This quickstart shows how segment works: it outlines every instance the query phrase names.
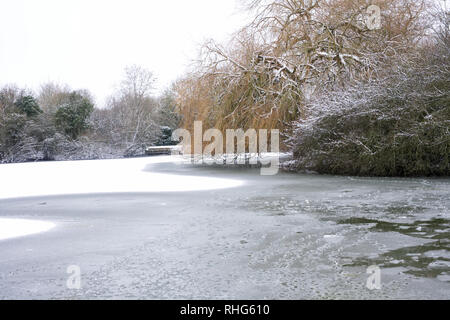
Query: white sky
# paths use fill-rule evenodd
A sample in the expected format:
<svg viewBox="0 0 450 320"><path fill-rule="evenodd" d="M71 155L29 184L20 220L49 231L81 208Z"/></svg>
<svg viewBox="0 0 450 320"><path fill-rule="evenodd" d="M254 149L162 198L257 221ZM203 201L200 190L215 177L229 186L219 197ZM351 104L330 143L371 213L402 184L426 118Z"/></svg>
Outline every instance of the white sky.
<svg viewBox="0 0 450 320"><path fill-rule="evenodd" d="M181 76L191 60L196 57L198 44L210 37L224 42L246 20L238 10L238 0L0 0L0 85L15 83L35 90L44 82L52 81L69 84L74 89L86 88L93 92L100 107L106 96L112 93L123 74L124 66L137 64L152 70L158 78L157 86L159 91Z"/></svg>

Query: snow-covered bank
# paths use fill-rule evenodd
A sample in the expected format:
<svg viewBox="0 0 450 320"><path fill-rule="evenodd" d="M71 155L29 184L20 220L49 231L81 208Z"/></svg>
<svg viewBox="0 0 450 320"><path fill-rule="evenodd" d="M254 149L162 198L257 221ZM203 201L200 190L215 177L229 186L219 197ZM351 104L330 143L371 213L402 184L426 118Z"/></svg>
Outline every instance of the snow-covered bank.
<svg viewBox="0 0 450 320"><path fill-rule="evenodd" d="M50 222L30 220L20 219L12 219L0 218L0 240L2 240L24 236L43 232L47 231L55 227L55 224Z"/></svg>
<svg viewBox="0 0 450 320"><path fill-rule="evenodd" d="M161 156L163 157L105 160L25 163L0 165L0 199L49 195L67 195L74 194L144 192L172 192L210 190L237 187L244 183L239 180L191 176L184 176L145 171L143 169L152 164L167 162L182 162L180 158L172 156Z"/></svg>

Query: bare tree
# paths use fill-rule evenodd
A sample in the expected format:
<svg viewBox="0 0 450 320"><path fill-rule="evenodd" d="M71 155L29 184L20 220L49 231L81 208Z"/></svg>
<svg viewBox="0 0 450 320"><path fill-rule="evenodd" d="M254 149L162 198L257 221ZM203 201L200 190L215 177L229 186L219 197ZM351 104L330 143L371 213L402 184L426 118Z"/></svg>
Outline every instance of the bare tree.
<svg viewBox="0 0 450 320"><path fill-rule="evenodd" d="M67 85L53 82L49 82L41 85L40 88L38 98L39 103L44 112L51 113L55 113L59 107L63 105L72 91L72 89Z"/></svg>
<svg viewBox="0 0 450 320"><path fill-rule="evenodd" d="M364 0L257 0L248 2L248 7L254 11L255 17L251 23L236 34L232 42L225 47L211 40L204 44L196 71L178 85L180 109L186 120L193 120L189 113L195 110L196 117L214 124L217 128L234 127L258 127L288 129L292 121L304 113L305 102L312 93L324 87L343 86L352 81L374 78L380 69L375 66L395 58L416 45L425 34L428 26L425 13L430 0L381 0L372 2L380 7L381 23L380 30L370 28L367 23L368 2Z"/></svg>
<svg viewBox="0 0 450 320"><path fill-rule="evenodd" d="M116 135L113 140L120 139L130 153L141 152L145 145L150 143L155 139L156 131L155 123L153 117L157 103L151 96L154 86L155 79L152 72L138 66L133 66L125 68L125 76L121 84L118 94L110 98L108 103L111 110L112 121L116 127Z"/></svg>

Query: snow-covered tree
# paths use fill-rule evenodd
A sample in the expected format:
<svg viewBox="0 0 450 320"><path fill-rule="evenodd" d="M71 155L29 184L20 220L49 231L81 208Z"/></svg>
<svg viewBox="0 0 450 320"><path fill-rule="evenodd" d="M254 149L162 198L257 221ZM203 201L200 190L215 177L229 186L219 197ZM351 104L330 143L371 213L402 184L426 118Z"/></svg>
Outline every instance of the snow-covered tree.
<svg viewBox="0 0 450 320"><path fill-rule="evenodd" d="M344 86L349 82L376 77L377 65L409 50L425 35L428 27L425 14L430 0L373 1L357 0L257 0L249 2L249 8L254 15L254 21L238 32L229 44L221 45L211 40L204 43L196 70L178 85L178 98L185 125L189 127L193 117L220 129L242 127L289 129L291 122L304 114L305 101L318 89L325 87ZM367 22L370 4L380 7L380 28L372 28Z"/></svg>
<svg viewBox="0 0 450 320"><path fill-rule="evenodd" d="M151 72L139 66L133 66L125 68L125 76L121 83L118 93L110 97L108 104L110 110L111 122L115 129L113 129L111 139L117 141L125 146L127 155L142 154L147 146L154 142L159 132L158 127L155 122L155 112L157 108L157 102L151 95L154 85L155 78Z"/></svg>
<svg viewBox="0 0 450 320"><path fill-rule="evenodd" d="M314 97L307 106L307 115L296 122L296 129L292 137L295 161L290 167L296 170L313 170L321 173L340 174L392 176L450 175L450 39L448 29L449 21L447 12L434 40L407 55L399 56L392 64L381 66L382 70L378 78L360 81L344 88L322 90L320 94Z"/></svg>

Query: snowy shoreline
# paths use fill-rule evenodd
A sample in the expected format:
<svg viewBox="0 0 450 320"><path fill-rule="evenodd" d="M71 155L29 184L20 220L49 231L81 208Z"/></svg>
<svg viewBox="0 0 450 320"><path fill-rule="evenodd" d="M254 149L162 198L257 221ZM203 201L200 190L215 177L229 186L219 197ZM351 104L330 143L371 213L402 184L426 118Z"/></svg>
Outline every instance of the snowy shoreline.
<svg viewBox="0 0 450 320"><path fill-rule="evenodd" d="M241 180L206 177L189 176L181 176L174 174L160 173L144 170L149 165L166 162L181 163L180 157L162 156L160 157L149 157L122 159L100 160L40 162L28 163L8 164L0 166L0 175L5 183L0 186L0 199L56 195L67 195L101 193L122 193L131 192L135 193L156 192L169 192L192 191L211 190L236 187L243 185Z"/></svg>

